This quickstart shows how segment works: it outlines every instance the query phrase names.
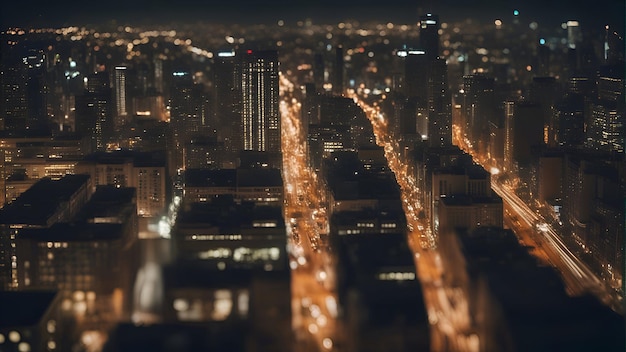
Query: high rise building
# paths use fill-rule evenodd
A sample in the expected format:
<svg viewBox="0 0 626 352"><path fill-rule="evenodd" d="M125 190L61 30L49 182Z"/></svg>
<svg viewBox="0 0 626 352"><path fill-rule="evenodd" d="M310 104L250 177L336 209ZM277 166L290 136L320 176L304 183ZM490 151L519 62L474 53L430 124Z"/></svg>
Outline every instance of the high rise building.
<svg viewBox="0 0 626 352"><path fill-rule="evenodd" d="M547 76L549 77L534 77L530 86L529 95L529 101L537 103L541 106L544 129L544 143L553 147L556 143L556 126L553 117L556 100L560 95L561 88L555 78Z"/></svg>
<svg viewBox="0 0 626 352"><path fill-rule="evenodd" d="M241 81L242 103L241 119L242 135L242 151L268 152L280 153L281 149L281 132L279 108L278 65L278 55L276 51L260 51L248 50L241 55Z"/></svg>
<svg viewBox="0 0 626 352"><path fill-rule="evenodd" d="M194 78L191 73L183 71L177 71L172 74L172 82L170 88L170 107L171 145L175 147L168 151L170 159L169 164L169 171L171 175L176 175L176 170L185 166L185 147L192 138L199 133L203 124L207 116L207 96L202 85L194 83Z"/></svg>
<svg viewBox="0 0 626 352"><path fill-rule="evenodd" d="M433 60L439 56L439 34L438 32L440 27L439 22L439 16L429 13L425 15L420 16L419 25L420 26L419 37L420 48L425 50L427 56L429 60Z"/></svg>
<svg viewBox="0 0 626 352"><path fill-rule="evenodd" d="M512 162L521 165L527 165L531 163L534 154L537 150L537 148L542 146L544 141L544 128L542 116L542 108L540 104L524 101L514 104L512 120L508 123L506 128L510 130L509 134L512 138L508 142L511 144L507 147L511 148Z"/></svg>
<svg viewBox="0 0 626 352"><path fill-rule="evenodd" d="M238 57L234 51L223 51L218 53L214 61L214 100L213 98L215 118L219 127L218 134L218 139L223 140L227 151L232 152L240 151L242 142L241 133L241 76L237 62Z"/></svg>
<svg viewBox="0 0 626 352"><path fill-rule="evenodd" d="M343 92L344 81L343 77L344 73L344 65L343 46L337 46L335 50L335 57L334 72L332 86L333 93L341 95Z"/></svg>
<svg viewBox="0 0 626 352"><path fill-rule="evenodd" d="M495 79L483 74L472 74L463 77L463 86L462 113L463 127L471 142L476 145L481 149L485 146L483 144L487 139L487 135L489 122L495 122L496 101L494 92L495 86Z"/></svg>
<svg viewBox="0 0 626 352"><path fill-rule="evenodd" d="M439 23L437 15L427 14L420 17L420 37L418 49L406 49L398 51L397 55L405 58L405 93L409 99L414 99L418 109L427 109L427 116L423 116L424 126L419 132L427 137L431 146L444 146L451 145L452 136L451 131L452 118L451 99L448 86L447 67L445 59L439 57Z"/></svg>
<svg viewBox="0 0 626 352"><path fill-rule="evenodd" d="M410 50L403 50L398 52L398 55L405 58L405 80L405 94L409 97L416 97L421 101L425 102L427 100L427 91L429 72L429 61L425 51L421 49L412 49ZM421 104L425 106L425 103Z"/></svg>
<svg viewBox="0 0 626 352"><path fill-rule="evenodd" d="M3 43L2 48L2 56L0 70L0 82L1 86L0 97L0 114L5 130L18 131L38 129L46 129L48 124L47 117L46 100L48 88L46 80L46 56L43 50L22 48L11 44L7 45Z"/></svg>
<svg viewBox="0 0 626 352"><path fill-rule="evenodd" d="M118 129L124 124L128 114L127 107L127 66L116 66L114 72L115 105L116 111L114 122L114 128Z"/></svg>
<svg viewBox="0 0 626 352"><path fill-rule="evenodd" d="M1 55L0 68L0 83L1 87L0 94L0 120L2 120L2 129L13 130L23 130L26 126L26 120L28 115L26 86L22 83L26 81L26 72L22 64L21 66L16 56L15 49L7 45L3 41L2 45L3 55Z"/></svg>
<svg viewBox="0 0 626 352"><path fill-rule="evenodd" d="M45 75L46 73L46 56L43 50L39 50L31 49L22 59L23 63L26 67L27 77L26 87L27 91L28 110L27 125L27 129L39 128L47 126L47 112L46 99L48 88Z"/></svg>
<svg viewBox="0 0 626 352"><path fill-rule="evenodd" d="M317 91L322 91L324 85L325 77L325 67L324 58L321 53L316 53L314 56L314 61L313 70L315 89Z"/></svg>
<svg viewBox="0 0 626 352"><path fill-rule="evenodd" d="M623 64L601 66L598 71L596 79L597 85L597 97L590 105L590 109L591 113L587 122L586 139L587 146L594 149L622 153L624 152L625 139L624 126L625 103L623 98L624 94L624 77Z"/></svg>
<svg viewBox="0 0 626 352"><path fill-rule="evenodd" d="M557 144L560 146L573 147L582 146L584 143L585 131L585 106L583 96L576 94L570 94L561 100L556 106L554 112L554 118L556 129Z"/></svg>
<svg viewBox="0 0 626 352"><path fill-rule="evenodd" d="M111 130L112 102L112 93L109 84L109 77L106 71L97 72L88 76L86 89L82 95L76 97L76 131L84 137L91 137L92 142L91 150L104 150Z"/></svg>
<svg viewBox="0 0 626 352"><path fill-rule="evenodd" d="M567 34L568 38L567 39L568 47L571 49L575 49L579 46L583 39L582 33L579 22L575 20L570 20L566 22L567 30Z"/></svg>
<svg viewBox="0 0 626 352"><path fill-rule="evenodd" d="M430 145L438 147L448 146L452 144L452 115L451 98L448 87L447 70L445 59L441 58L436 58L431 64L430 78L428 82L428 137Z"/></svg>

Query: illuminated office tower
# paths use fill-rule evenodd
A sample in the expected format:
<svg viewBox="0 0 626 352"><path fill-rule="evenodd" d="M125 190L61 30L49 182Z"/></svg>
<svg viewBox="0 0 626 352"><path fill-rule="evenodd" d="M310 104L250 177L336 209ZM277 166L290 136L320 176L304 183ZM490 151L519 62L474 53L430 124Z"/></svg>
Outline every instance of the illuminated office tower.
<svg viewBox="0 0 626 352"><path fill-rule="evenodd" d="M194 83L194 77L188 72L178 71L172 73L172 79L170 87L170 109L171 141L173 148L167 152L171 153L170 158L170 172L172 175L176 174L176 169L182 168L185 164L185 152L184 147L193 137L199 133L206 114L206 96L202 85Z"/></svg>
<svg viewBox="0 0 626 352"><path fill-rule="evenodd" d="M611 64L621 63L623 67L624 55L624 42L623 35L621 35L606 24L605 28L605 32L604 55L605 63Z"/></svg>
<svg viewBox="0 0 626 352"><path fill-rule="evenodd" d="M86 88L83 94L76 96L76 131L84 137L91 137L91 150L104 150L107 142L110 136L111 127L112 103L112 93L109 84L109 74L105 71L101 71L87 76Z"/></svg>
<svg viewBox="0 0 626 352"><path fill-rule="evenodd" d="M586 137L586 143L589 148L611 152L624 153L625 148L624 123L625 106L624 99L624 77L623 64L601 66L598 71L596 79L597 85L597 96L590 106L591 113L587 122Z"/></svg>
<svg viewBox="0 0 626 352"><path fill-rule="evenodd" d="M451 145L451 126L452 122L451 107L451 98L448 87L447 70L445 59L439 57L439 19L437 15L427 14L420 17L419 49L410 49L398 51L398 55L405 58L405 92L408 98L416 99L419 108L427 109L428 115L424 120L428 122L424 126L428 126L419 133L427 136L430 145L435 147Z"/></svg>
<svg viewBox="0 0 626 352"><path fill-rule="evenodd" d="M556 105L554 112L554 118L556 129L557 144L560 146L573 147L578 147L584 145L585 135L585 105L584 100L578 95L573 94L565 97Z"/></svg>
<svg viewBox="0 0 626 352"><path fill-rule="evenodd" d="M48 89L45 78L46 56L42 50L31 49L23 54L17 47L2 45L1 52L0 83L2 88L0 92L0 114L5 129L14 131L39 129L47 127L46 95Z"/></svg>
<svg viewBox="0 0 626 352"><path fill-rule="evenodd" d="M3 45L3 55L1 55L0 68L0 83L1 87L0 94L0 119L2 122L2 129L11 130L25 130L28 114L26 86L22 83L26 81L26 72L22 64L21 66L11 48L5 49Z"/></svg>
<svg viewBox="0 0 626 352"><path fill-rule="evenodd" d="M452 121L451 98L449 93L447 75L447 66L444 58L437 58L431 62L430 78L428 82L428 107L429 111L428 126L429 145L438 147L449 146L452 144Z"/></svg>
<svg viewBox="0 0 626 352"><path fill-rule="evenodd" d="M27 80L28 116L27 129L45 127L47 124L47 103L46 99L48 88L45 77L46 71L46 56L43 50L37 50L31 49L25 57L23 57L23 62L27 70Z"/></svg>
<svg viewBox="0 0 626 352"><path fill-rule="evenodd" d="M242 141L241 130L241 93L240 89L241 77L237 63L238 57L234 51L222 51L217 53L217 58L214 59L214 74L213 79L214 85L213 94L213 108L214 116L219 127L218 132L218 138L224 141L225 148L230 152L238 152L241 148Z"/></svg>
<svg viewBox="0 0 626 352"><path fill-rule="evenodd" d="M578 21L572 20L566 21L568 40L567 38L568 47L571 49L576 49L582 41L583 38L581 29Z"/></svg>
<svg viewBox="0 0 626 352"><path fill-rule="evenodd" d="M495 85L495 79L482 74L472 74L463 77L463 108L462 112L464 119L464 128L472 144L477 144L480 140L485 141L489 122L495 120L495 110L496 106L494 93Z"/></svg>
<svg viewBox="0 0 626 352"><path fill-rule="evenodd" d="M505 170L512 170L514 166L513 155L513 139L514 135L513 131L514 125L514 116L515 102L511 101L504 101L504 150L503 154L504 162L504 166Z"/></svg>
<svg viewBox="0 0 626 352"><path fill-rule="evenodd" d="M115 97L115 101L116 113L114 123L114 127L118 129L124 124L128 114L127 109L127 66L116 66L114 73Z"/></svg>
<svg viewBox="0 0 626 352"><path fill-rule="evenodd" d="M248 50L241 56L241 75L242 109L241 115L242 127L242 151L268 152L280 153L281 149L280 136L279 92L278 81L278 56L276 51L258 51Z"/></svg>

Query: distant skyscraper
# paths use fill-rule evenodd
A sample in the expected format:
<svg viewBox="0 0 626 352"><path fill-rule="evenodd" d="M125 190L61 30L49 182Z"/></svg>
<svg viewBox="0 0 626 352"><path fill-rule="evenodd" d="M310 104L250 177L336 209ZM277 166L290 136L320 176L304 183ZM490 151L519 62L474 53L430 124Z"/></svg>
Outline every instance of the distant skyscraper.
<svg viewBox="0 0 626 352"><path fill-rule="evenodd" d="M447 75L447 66L444 58L436 58L431 64L431 69L428 90L428 106L429 110L428 129L429 142L431 146L438 146L436 147L448 146L452 144L452 121L451 98L449 93Z"/></svg>
<svg viewBox="0 0 626 352"><path fill-rule="evenodd" d="M420 48L425 50L428 58L432 60L439 56L439 19L438 15L434 15L429 13L420 17L419 26L420 24L419 38Z"/></svg>
<svg viewBox="0 0 626 352"><path fill-rule="evenodd" d="M333 80L333 93L338 94L342 94L344 85L343 80L344 71L344 67L343 46L337 46L335 53L335 62Z"/></svg>
<svg viewBox="0 0 626 352"><path fill-rule="evenodd" d="M219 127L218 136L219 140L224 140L225 148L229 151L238 152L241 148L242 143L241 128L241 74L237 62L238 58L235 52L231 51L218 52L214 62L214 97L213 101L215 118Z"/></svg>
<svg viewBox="0 0 626 352"><path fill-rule="evenodd" d="M529 101L540 104L542 108L542 115L544 126L544 143L553 147L556 143L556 126L553 117L554 106L556 102L557 97L561 95L559 85L554 77L534 77L530 86L529 95Z"/></svg>
<svg viewBox="0 0 626 352"><path fill-rule="evenodd" d="M419 49L400 50L399 55L405 58L405 80L405 94L409 97L417 97L423 104L427 99L427 91L430 65L425 50Z"/></svg>
<svg viewBox="0 0 626 352"><path fill-rule="evenodd" d="M495 122L495 113L496 105L494 93L495 83L494 78L481 74L474 74L472 75L467 75L463 77L463 88L464 94L462 114L463 118L465 133L469 136L471 143L477 145L486 142L488 130L489 122ZM482 144L479 148L484 147Z"/></svg>
<svg viewBox="0 0 626 352"><path fill-rule="evenodd" d="M5 45L2 46L3 55L1 55L0 68L0 82L1 86L0 95L0 117L3 121L3 129L12 130L22 130L26 128L26 122L28 114L26 85L22 84L26 81L26 72L24 67L14 57L13 51L9 48L5 49Z"/></svg>
<svg viewBox="0 0 626 352"><path fill-rule="evenodd" d="M419 120L423 120L422 128L418 128L418 132L427 137L431 146L444 146L451 145L451 127L452 121L451 98L449 92L447 74L447 67L445 59L439 57L439 20L437 15L427 14L420 17L420 36L418 49L405 49L398 51L397 56L405 58L405 85L404 92L408 98L414 100L418 110L427 110L428 114Z"/></svg>
<svg viewBox="0 0 626 352"><path fill-rule="evenodd" d="M46 99L48 88L45 75L46 73L46 56L43 50L35 50L31 49L23 59L23 62L27 69L27 77L28 79L26 84L27 88L28 106L28 123L27 128L37 128L47 126L47 106Z"/></svg>
<svg viewBox="0 0 626 352"><path fill-rule="evenodd" d="M159 94L163 93L164 89L163 72L163 61L160 59L156 58L153 60L154 68L154 88L158 94Z"/></svg>
<svg viewBox="0 0 626 352"><path fill-rule="evenodd" d="M325 73L325 69L324 58L321 53L316 53L314 56L314 67L313 65L314 82L316 91L320 91L323 89Z"/></svg>
<svg viewBox="0 0 626 352"><path fill-rule="evenodd" d="M45 75L46 56L42 50L30 49L24 53L17 47L3 43L2 48L0 75L1 90L0 95L0 117L3 121L5 129L14 131L47 127L46 97L48 88L46 84Z"/></svg>
<svg viewBox="0 0 626 352"><path fill-rule="evenodd" d="M272 152L280 153L281 149L280 140L281 136L280 127L278 72L278 55L276 51L258 51L248 50L241 56L241 76L242 110L241 116L242 126L242 150L249 151Z"/></svg>
<svg viewBox="0 0 626 352"><path fill-rule="evenodd" d="M623 63L621 64L601 66L598 71L596 79L597 83L597 96L591 104L590 108L591 113L587 122L586 139L587 146L594 149L609 151L613 152L624 153L625 138L624 127L625 104L624 101L624 78Z"/></svg>
<svg viewBox="0 0 626 352"><path fill-rule="evenodd" d="M511 101L505 101L504 104L504 156L503 154L504 162L504 168L508 170L512 170L514 166L513 155L513 141L514 135L513 130L515 121L514 120L514 116L515 102Z"/></svg>
<svg viewBox="0 0 626 352"><path fill-rule="evenodd" d="M512 138L508 141L512 143L507 147L511 148L512 162L520 166L525 166L530 164L537 148L544 145L544 127L542 113L542 108L541 104L524 101L515 104L513 110L512 122L506 126L512 130L509 133Z"/></svg>
<svg viewBox="0 0 626 352"><path fill-rule="evenodd" d="M204 117L205 111L205 95L201 86L194 83L194 80L190 72L173 72L172 85L170 91L170 114L171 122L178 128L177 133L188 136L192 133L198 131Z"/></svg>
<svg viewBox="0 0 626 352"><path fill-rule="evenodd" d="M127 66L116 66L114 72L114 79L116 114L114 121L114 126L117 130L124 124L128 114L127 109Z"/></svg>
<svg viewBox="0 0 626 352"><path fill-rule="evenodd" d="M111 118L112 112L112 93L109 84L109 77L107 71L101 71L88 76L86 88L84 94L76 97L76 131L82 135L91 137L91 150L104 150L111 130L112 124Z"/></svg>
<svg viewBox="0 0 626 352"><path fill-rule="evenodd" d="M571 94L562 99L555 108L554 113L554 118L556 130L557 143L561 146L572 147L578 147L584 145L585 109L584 99L581 95Z"/></svg>
<svg viewBox="0 0 626 352"><path fill-rule="evenodd" d="M567 40L569 49L576 49L582 41L583 37L582 38L582 33L579 24L579 22L574 20L566 21L568 38Z"/></svg>
<svg viewBox="0 0 626 352"><path fill-rule="evenodd" d="M184 147L191 139L196 134L200 131L205 114L206 96L201 85L195 84L192 76L189 72L177 71L172 74L172 82L170 88L170 122L172 134L172 138L171 142L174 147L169 150L170 156L170 172L173 176L178 168L182 168L185 163Z"/></svg>

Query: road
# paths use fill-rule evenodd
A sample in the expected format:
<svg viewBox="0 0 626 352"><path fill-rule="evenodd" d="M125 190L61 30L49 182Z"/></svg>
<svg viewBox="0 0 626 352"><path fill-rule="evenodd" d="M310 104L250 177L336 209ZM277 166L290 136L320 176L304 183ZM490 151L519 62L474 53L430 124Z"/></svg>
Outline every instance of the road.
<svg viewBox="0 0 626 352"><path fill-rule="evenodd" d="M387 122L379 107L370 105L350 91L348 94L363 110L371 121L378 146L383 147L390 168L394 173L401 190L402 201L407 220L408 241L414 255L417 274L423 289L424 298L431 326L431 351L479 351L479 340L477 335L472 332L467 301L461 290L451 287L445 287L442 278L445 269L442 263L440 255L436 247L436 238L429 224L417 216L422 209L419 201L417 183L413 176L408 171L408 162L402 159L402 154L398 144L394 141L387 128Z"/></svg>
<svg viewBox="0 0 626 352"><path fill-rule="evenodd" d="M285 187L285 216L289 238L290 266L292 270L292 301L293 325L296 336L296 350L304 352L313 351L327 351L336 350L341 338L337 320L337 301L333 260L326 243L329 228L325 196L322 184L318 181L316 173L308 167L305 140L300 124L300 104L293 84L281 73L280 79L283 165L283 176Z"/></svg>
<svg viewBox="0 0 626 352"><path fill-rule="evenodd" d="M558 233L538 212L530 207L515 194L515 190L509 185L500 183L497 177L491 177L491 189L502 198L505 209L505 222L514 226L510 227L515 233L520 241L527 245L535 248L530 252L543 262L547 262L554 266L561 276L568 294L575 296L591 293L598 297L602 302L618 312L622 312L621 300L618 294L596 276L594 272L571 251L562 240ZM453 126L453 139L456 144L470 155L487 170L491 170L492 174L496 175L499 171L489 159L475 154L467 139L462 136L461 129L457 126Z"/></svg>

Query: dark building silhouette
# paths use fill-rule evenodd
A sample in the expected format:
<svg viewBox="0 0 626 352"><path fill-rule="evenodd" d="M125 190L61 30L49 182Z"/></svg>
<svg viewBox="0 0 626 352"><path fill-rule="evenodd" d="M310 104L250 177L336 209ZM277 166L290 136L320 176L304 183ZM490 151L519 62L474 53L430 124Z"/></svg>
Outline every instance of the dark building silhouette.
<svg viewBox="0 0 626 352"><path fill-rule="evenodd" d="M428 317L421 292L421 286L417 278L415 265L404 234L400 233L367 233L339 235L332 230L335 220L331 220L331 240L338 253L338 302L342 309L347 338L345 351L416 350L429 350L430 344ZM340 218L343 213L336 213L332 219Z"/></svg>
<svg viewBox="0 0 626 352"><path fill-rule="evenodd" d="M434 14L428 13L428 14L420 16L419 21L419 43L421 48L425 50L427 57L429 61L435 60L440 54L439 34L438 32L440 28L439 16Z"/></svg>
<svg viewBox="0 0 626 352"><path fill-rule="evenodd" d="M83 94L76 96L76 114L75 123L77 133L91 139L91 151L104 150L113 130L113 123L112 119L113 109L113 97L110 85L108 72L104 71L100 71L87 76L87 84Z"/></svg>
<svg viewBox="0 0 626 352"><path fill-rule="evenodd" d="M600 349L604 351L623 351L625 342L624 319L591 296L569 297L566 293L560 278L552 268L538 265L535 259L521 246L511 230L484 227L469 231L454 231L442 235L439 248L446 267L454 268L445 278L465 292L473 322L481 342L481 349L487 351L527 351L568 349L577 350ZM557 325L564 329L554 329Z"/></svg>
<svg viewBox="0 0 626 352"><path fill-rule="evenodd" d="M335 48L335 58L333 68L333 73L332 90L334 94L338 95L342 95L344 87L344 56L343 47L340 45Z"/></svg>

